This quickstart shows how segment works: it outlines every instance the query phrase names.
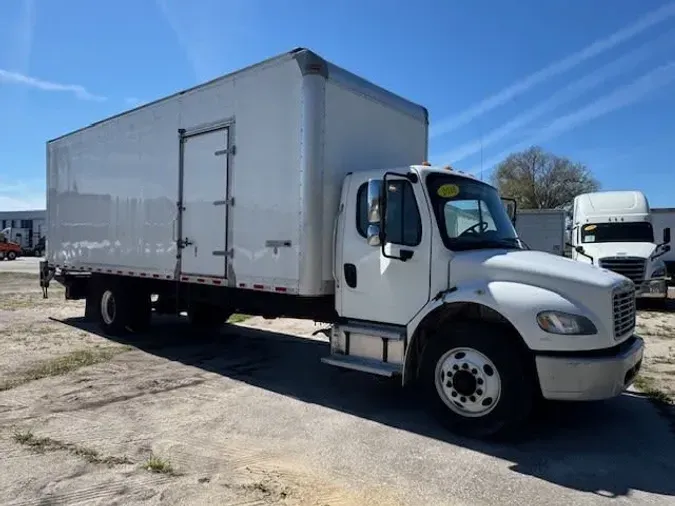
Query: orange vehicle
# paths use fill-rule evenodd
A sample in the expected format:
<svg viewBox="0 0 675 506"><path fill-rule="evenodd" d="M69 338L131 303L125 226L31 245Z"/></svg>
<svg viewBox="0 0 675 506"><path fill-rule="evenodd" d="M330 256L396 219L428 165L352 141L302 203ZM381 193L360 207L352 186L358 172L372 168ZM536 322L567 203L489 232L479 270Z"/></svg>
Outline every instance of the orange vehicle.
<svg viewBox="0 0 675 506"><path fill-rule="evenodd" d="M0 260L14 260L19 256L21 252L21 248L19 244L10 241L2 234L0 234Z"/></svg>

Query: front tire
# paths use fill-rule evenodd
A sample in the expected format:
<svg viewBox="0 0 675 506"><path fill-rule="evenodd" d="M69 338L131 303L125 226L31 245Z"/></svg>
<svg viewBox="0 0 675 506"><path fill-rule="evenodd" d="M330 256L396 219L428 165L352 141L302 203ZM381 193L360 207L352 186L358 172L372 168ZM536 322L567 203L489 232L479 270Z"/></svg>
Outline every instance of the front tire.
<svg viewBox="0 0 675 506"><path fill-rule="evenodd" d="M487 438L511 435L524 425L532 411L535 390L534 381L523 352L518 342L509 335L510 330L504 326L468 321L457 323L442 329L431 337L422 357L421 370L422 387L428 406L444 425L455 433L476 438Z"/></svg>
<svg viewBox="0 0 675 506"><path fill-rule="evenodd" d="M17 257L17 256L16 252L12 251L9 251L7 255L7 259L11 261L15 260Z"/></svg>

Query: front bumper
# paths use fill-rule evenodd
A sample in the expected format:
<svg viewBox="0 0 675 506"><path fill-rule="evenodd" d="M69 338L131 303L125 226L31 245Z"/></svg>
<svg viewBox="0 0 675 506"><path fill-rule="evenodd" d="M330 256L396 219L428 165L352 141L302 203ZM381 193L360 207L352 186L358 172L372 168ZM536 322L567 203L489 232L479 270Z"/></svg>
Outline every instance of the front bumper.
<svg viewBox="0 0 675 506"><path fill-rule="evenodd" d="M667 279L663 278L662 279L646 280L636 287L636 297L641 298L666 298L668 293Z"/></svg>
<svg viewBox="0 0 675 506"><path fill-rule="evenodd" d="M644 340L638 336L634 336L614 348L573 355L551 354L540 355L535 358L537 372L542 393L544 398L554 400L600 400L618 396L631 384L641 367L644 350Z"/></svg>

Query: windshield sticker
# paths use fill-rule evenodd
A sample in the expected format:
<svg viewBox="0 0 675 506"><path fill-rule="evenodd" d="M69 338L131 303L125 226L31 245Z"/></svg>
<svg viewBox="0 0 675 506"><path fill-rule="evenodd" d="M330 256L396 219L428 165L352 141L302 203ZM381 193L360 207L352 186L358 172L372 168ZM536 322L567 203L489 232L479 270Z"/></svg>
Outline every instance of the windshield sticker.
<svg viewBox="0 0 675 506"><path fill-rule="evenodd" d="M596 229L597 227L597 225L593 225L588 225L584 227L584 230L587 231L591 231Z"/></svg>
<svg viewBox="0 0 675 506"><path fill-rule="evenodd" d="M595 242L595 235L588 235L584 237L584 242Z"/></svg>
<svg viewBox="0 0 675 506"><path fill-rule="evenodd" d="M444 184L439 187L437 191L437 195L443 198L452 198L456 196L461 192L458 186L454 184Z"/></svg>

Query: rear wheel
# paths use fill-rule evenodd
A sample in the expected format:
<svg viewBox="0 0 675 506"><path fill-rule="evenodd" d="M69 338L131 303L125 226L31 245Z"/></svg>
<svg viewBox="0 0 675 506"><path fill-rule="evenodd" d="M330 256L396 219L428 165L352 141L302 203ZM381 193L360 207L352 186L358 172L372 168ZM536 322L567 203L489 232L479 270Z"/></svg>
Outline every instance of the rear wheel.
<svg viewBox="0 0 675 506"><path fill-rule="evenodd" d="M150 322L151 314L150 295L131 286L127 286L120 280L111 279L98 281L93 296L98 323L105 334L112 335L119 335L146 330Z"/></svg>
<svg viewBox="0 0 675 506"><path fill-rule="evenodd" d="M0 252L0 261L4 260L6 255L5 256L5 252L1 251Z"/></svg>
<svg viewBox="0 0 675 506"><path fill-rule="evenodd" d="M16 252L12 251L9 251L7 254L7 259L11 261L11 260L15 260L17 257L17 256Z"/></svg>
<svg viewBox="0 0 675 506"><path fill-rule="evenodd" d="M423 354L421 374L422 385L428 405L441 422L454 432L471 437L485 438L512 434L524 425L531 412L534 398L534 382L523 353L518 343L508 335L510 329L497 325L486 324L481 322L460 322L450 327L442 330L432 337Z"/></svg>

